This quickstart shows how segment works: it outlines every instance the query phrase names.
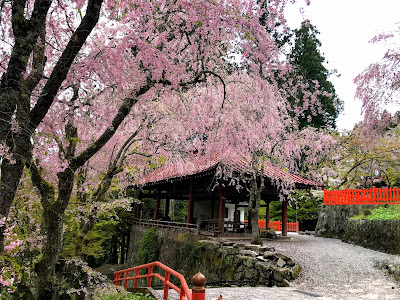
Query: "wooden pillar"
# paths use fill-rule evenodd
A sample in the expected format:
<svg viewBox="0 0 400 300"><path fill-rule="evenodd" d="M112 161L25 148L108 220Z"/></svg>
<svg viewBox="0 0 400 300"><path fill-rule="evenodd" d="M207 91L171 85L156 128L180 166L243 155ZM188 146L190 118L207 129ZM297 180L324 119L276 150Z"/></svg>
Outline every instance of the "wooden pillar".
<svg viewBox="0 0 400 300"><path fill-rule="evenodd" d="M237 215L238 213L237 204L235 204L234 220L235 224L236 223L240 221L239 219L238 221Z"/></svg>
<svg viewBox="0 0 400 300"><path fill-rule="evenodd" d="M159 218L159 214L161 198L161 191L158 187L156 194L156 203L154 213L153 219L156 220L160 219Z"/></svg>
<svg viewBox="0 0 400 300"><path fill-rule="evenodd" d="M170 196L168 195L165 201L166 201L165 207L165 211L164 214L165 220L169 220L168 221L170 220L169 216L170 204Z"/></svg>
<svg viewBox="0 0 400 300"><path fill-rule="evenodd" d="M282 236L287 236L287 203L288 203L287 199L283 199L285 200L282 203Z"/></svg>
<svg viewBox="0 0 400 300"><path fill-rule="evenodd" d="M140 203L137 204L136 217L138 219L142 218L141 217L142 207L142 203L143 195L141 191L139 194L139 198L138 196Z"/></svg>
<svg viewBox="0 0 400 300"><path fill-rule="evenodd" d="M225 210L225 206L224 191L222 183L220 183L219 186L219 207L218 224L218 228L220 233L223 234L224 230L224 224Z"/></svg>
<svg viewBox="0 0 400 300"><path fill-rule="evenodd" d="M234 223L237 223L241 220L238 220L238 213L237 204L235 204L234 219ZM236 229L240 228L240 225L234 224L233 227L234 230L238 230Z"/></svg>
<svg viewBox="0 0 400 300"><path fill-rule="evenodd" d="M187 219L187 223L193 224L193 211L194 205L193 200L194 202L193 195L193 181L194 180L190 179L189 186L189 199L188 208Z"/></svg>
<svg viewBox="0 0 400 300"><path fill-rule="evenodd" d="M267 201L266 204L266 229L270 228L269 227L270 217L270 201Z"/></svg>

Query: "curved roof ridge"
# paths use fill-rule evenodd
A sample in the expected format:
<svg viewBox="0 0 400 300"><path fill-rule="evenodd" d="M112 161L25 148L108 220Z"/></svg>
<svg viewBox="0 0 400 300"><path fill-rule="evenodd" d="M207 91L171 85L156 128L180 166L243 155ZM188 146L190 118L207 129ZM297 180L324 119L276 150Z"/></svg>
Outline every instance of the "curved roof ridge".
<svg viewBox="0 0 400 300"><path fill-rule="evenodd" d="M194 154L190 157L180 161L170 162L148 173L135 183L135 185L140 185L155 184L168 181L178 180L198 174L206 172L215 168L219 165L229 168L234 171L241 173L251 173L249 159L244 156L240 155L236 157L228 153L224 154L202 155ZM323 186L322 183L307 179L295 174L285 171L274 165L269 161L264 162L264 175L270 179L276 180L288 181L292 183L310 186Z"/></svg>

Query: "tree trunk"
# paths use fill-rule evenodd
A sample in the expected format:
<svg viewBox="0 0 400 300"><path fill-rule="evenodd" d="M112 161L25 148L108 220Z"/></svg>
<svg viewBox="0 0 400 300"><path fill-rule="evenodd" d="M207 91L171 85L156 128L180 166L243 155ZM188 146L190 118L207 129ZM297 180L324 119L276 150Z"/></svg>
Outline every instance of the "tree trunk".
<svg viewBox="0 0 400 300"><path fill-rule="evenodd" d="M21 160L18 160L14 165L10 164L8 160L4 160L1 166L1 171L0 200L0 256L4 250L4 234L6 227L6 221L11 207L14 199L23 170L23 164Z"/></svg>
<svg viewBox="0 0 400 300"><path fill-rule="evenodd" d="M43 255L36 265L35 270L37 274L37 283L38 299L57 299L58 295L59 283L55 274L55 270L58 259L62 249L62 243L64 219L64 214L70 199L74 182L74 172L68 168L63 172L58 173L58 196L57 201L51 203L46 196L47 195L42 194L42 204L44 212L43 215L46 235L46 239L43 248Z"/></svg>
<svg viewBox="0 0 400 300"><path fill-rule="evenodd" d="M125 262L125 255L126 245L125 240L126 242L126 237L124 233L122 233L121 236L121 247L120 260L120 264L124 264Z"/></svg>
<svg viewBox="0 0 400 300"><path fill-rule="evenodd" d="M258 225L259 211L256 209L250 209L249 211L249 215L251 216L252 234L252 241L253 245L254 243L258 244L258 240L260 237L259 227Z"/></svg>
<svg viewBox="0 0 400 300"><path fill-rule="evenodd" d="M118 240L115 234L114 236L113 234L111 244L112 251L111 249L111 264L118 264Z"/></svg>
<svg viewBox="0 0 400 300"><path fill-rule="evenodd" d="M256 195L257 185L257 179L256 175L254 175L251 181L250 193L249 202L248 212L249 218L248 216L249 221L248 222L251 227L252 238L252 242L250 243L257 244L259 243L260 236L259 229L258 225L259 211L257 208L257 199Z"/></svg>
<svg viewBox="0 0 400 300"><path fill-rule="evenodd" d="M59 283L55 273L55 269L62 246L62 236L64 220L63 221L64 216L63 212L59 212L54 206L53 209L46 209L45 215L46 231L46 241L43 250L43 255L35 267L35 270L37 274L37 281L36 286L38 293L37 299L49 299L53 300L58 298L58 293Z"/></svg>
<svg viewBox="0 0 400 300"><path fill-rule="evenodd" d="M261 198L261 194L264 189L265 184L264 183L264 173L263 175L264 167L264 163L263 159L259 157L253 156L252 161L253 175L251 180L250 193L248 212L249 216L249 223L251 223L252 240L252 244L262 244L262 240L260 237L260 233L258 223L259 217L259 213Z"/></svg>

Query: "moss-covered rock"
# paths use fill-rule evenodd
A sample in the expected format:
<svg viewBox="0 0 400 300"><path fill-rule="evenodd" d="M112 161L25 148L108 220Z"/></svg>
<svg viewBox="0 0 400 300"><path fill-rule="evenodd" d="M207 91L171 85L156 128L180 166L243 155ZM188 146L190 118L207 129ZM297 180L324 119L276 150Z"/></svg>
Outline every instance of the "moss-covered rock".
<svg viewBox="0 0 400 300"><path fill-rule="evenodd" d="M342 240L346 242L362 246L371 249L392 254L400 254L400 220L348 220Z"/></svg>

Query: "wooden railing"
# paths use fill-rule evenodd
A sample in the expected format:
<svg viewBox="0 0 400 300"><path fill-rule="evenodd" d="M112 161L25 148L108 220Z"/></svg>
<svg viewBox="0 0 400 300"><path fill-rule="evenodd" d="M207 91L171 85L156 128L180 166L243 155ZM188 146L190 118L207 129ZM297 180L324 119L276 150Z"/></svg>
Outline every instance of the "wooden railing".
<svg viewBox="0 0 400 300"><path fill-rule="evenodd" d="M365 189L353 190L349 189L343 190L324 190L324 205L356 205L379 204L400 204L400 189L396 187L397 188L376 188L374 187L370 189Z"/></svg>
<svg viewBox="0 0 400 300"><path fill-rule="evenodd" d="M299 222L287 222L288 232L299 232ZM274 229L278 231L282 231L282 222L280 221L270 221L268 227ZM259 220L258 223L259 228L262 229L266 229L266 221L264 220ZM248 225L248 220L244 220L246 228Z"/></svg>
<svg viewBox="0 0 400 300"><path fill-rule="evenodd" d="M152 227L151 226L166 228L172 228L177 229L188 230L193 232L197 232L198 228L197 224L185 223L167 221L155 220L140 219L137 218L133 219L133 224Z"/></svg>
<svg viewBox="0 0 400 300"><path fill-rule="evenodd" d="M133 280L133 287L137 288L139 283L139 279L146 279L147 281L146 287L151 287L152 278L156 277L164 283L164 299L168 300L169 289L171 288L179 293L179 299L182 300L188 299L189 300L205 300L205 288L204 288L206 280L204 276L199 272L193 278L193 282L194 286L191 292L183 275L166 266L158 261L156 261L151 263L115 272L114 273L114 278L113 283L118 286L120 286L122 282L125 289L128 288L128 282ZM180 287L178 287L170 281L171 274L180 281ZM154 267L157 267L164 271L164 277L154 271ZM140 270L143 270L147 268L147 274L143 275L139 275Z"/></svg>

